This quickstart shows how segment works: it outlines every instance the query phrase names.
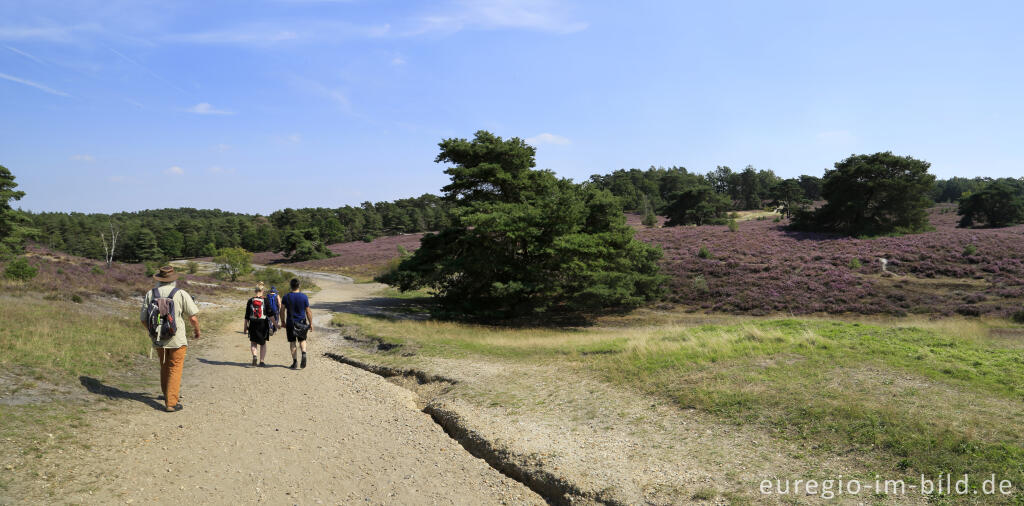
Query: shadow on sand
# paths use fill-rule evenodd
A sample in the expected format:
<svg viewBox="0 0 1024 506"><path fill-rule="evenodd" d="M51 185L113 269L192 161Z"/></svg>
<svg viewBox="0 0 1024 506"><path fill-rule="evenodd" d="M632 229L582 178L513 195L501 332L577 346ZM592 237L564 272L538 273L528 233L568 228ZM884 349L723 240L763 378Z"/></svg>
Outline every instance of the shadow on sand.
<svg viewBox="0 0 1024 506"><path fill-rule="evenodd" d="M199 358L198 361L204 364L212 365L225 366L233 366L249 368L253 368L250 362L236 362L224 361L210 360L202 358ZM265 368L288 368L288 366L279 364L266 364Z"/></svg>
<svg viewBox="0 0 1024 506"><path fill-rule="evenodd" d="M375 297L341 302L315 301L311 303L310 308L324 310L336 313L348 313L368 316L383 317L391 319L429 319L429 298L415 299L405 299L385 297Z"/></svg>
<svg viewBox="0 0 1024 506"><path fill-rule="evenodd" d="M80 376L80 383L91 393L104 396L110 399L125 399L132 400L146 404L153 408L161 411L165 409L164 404L160 402L154 397L149 394L137 392L129 392L103 383L99 380L88 376Z"/></svg>

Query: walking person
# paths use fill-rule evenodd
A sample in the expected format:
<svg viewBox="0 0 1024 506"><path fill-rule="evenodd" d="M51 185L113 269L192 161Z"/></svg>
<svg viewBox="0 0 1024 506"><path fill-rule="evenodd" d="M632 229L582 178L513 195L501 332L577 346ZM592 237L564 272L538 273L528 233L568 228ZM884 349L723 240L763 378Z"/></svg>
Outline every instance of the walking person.
<svg viewBox="0 0 1024 506"><path fill-rule="evenodd" d="M171 266L163 266L153 277L158 285L144 296L141 314L142 326L147 329L154 346L157 350L161 365L161 388L164 395L166 412L180 411L183 407L179 401L180 386L184 362L188 345L185 325L183 317L188 319L194 331L193 338L197 340L201 338L198 316L199 309L193 298L185 291L175 286L178 275Z"/></svg>
<svg viewBox="0 0 1024 506"><path fill-rule="evenodd" d="M271 286L270 292L267 295L268 308L269 307L272 313L271 328L270 334L273 335L277 330L281 328L281 322L280 315L282 304L280 295L275 286Z"/></svg>
<svg viewBox="0 0 1024 506"><path fill-rule="evenodd" d="M306 342L308 334L314 331L311 310L309 304L308 296L300 291L300 281L294 277L290 282L291 291L282 298L282 307L287 335L293 360L290 368L295 369L300 367L297 357L297 348L301 348L301 367L305 368L307 364L307 347Z"/></svg>
<svg viewBox="0 0 1024 506"><path fill-rule="evenodd" d="M255 296L247 300L243 332L248 334L252 356L252 366L265 367L265 360L267 351L266 343L269 338L272 319L276 314L264 294L264 285L261 281L255 288ZM257 360L257 350L259 352Z"/></svg>

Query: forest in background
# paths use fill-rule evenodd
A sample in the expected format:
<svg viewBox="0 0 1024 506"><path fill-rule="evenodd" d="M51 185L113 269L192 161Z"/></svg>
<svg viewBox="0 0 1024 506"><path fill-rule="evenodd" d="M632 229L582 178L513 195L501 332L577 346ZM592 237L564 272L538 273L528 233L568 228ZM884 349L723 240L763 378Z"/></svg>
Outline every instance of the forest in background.
<svg viewBox="0 0 1024 506"><path fill-rule="evenodd" d="M334 208L279 209L268 216L187 208L101 214L53 212L25 213L34 229L38 231L37 242L52 249L94 259L104 259L113 233L118 235L112 260L132 263L214 256L221 248L240 247L252 252L280 252L291 261L303 261L332 256L326 245L355 241L370 241L378 237L442 230L450 224L453 203L433 194L425 194L420 197ZM809 203L821 198L822 178L808 175L783 180L771 170L758 170L750 165L738 172L722 165L704 175L674 166L616 170L608 174L595 174L581 184L609 191L620 200L624 209L652 216L672 212L670 206L690 189L705 188L719 200L717 212L759 209L769 206L788 207L786 202ZM936 202L956 202L962 195L975 193L997 180L982 177L954 178L936 181L929 196ZM1019 186L1024 186L1024 180L1003 179Z"/></svg>

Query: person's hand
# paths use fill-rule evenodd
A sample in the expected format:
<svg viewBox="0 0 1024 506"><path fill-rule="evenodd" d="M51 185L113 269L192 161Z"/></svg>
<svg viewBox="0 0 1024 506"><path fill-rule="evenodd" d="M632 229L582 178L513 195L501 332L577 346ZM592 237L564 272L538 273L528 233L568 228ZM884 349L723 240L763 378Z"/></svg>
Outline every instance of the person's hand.
<svg viewBox="0 0 1024 506"><path fill-rule="evenodd" d="M201 333L197 331L194 333L193 339L198 340L202 339L201 338Z"/></svg>

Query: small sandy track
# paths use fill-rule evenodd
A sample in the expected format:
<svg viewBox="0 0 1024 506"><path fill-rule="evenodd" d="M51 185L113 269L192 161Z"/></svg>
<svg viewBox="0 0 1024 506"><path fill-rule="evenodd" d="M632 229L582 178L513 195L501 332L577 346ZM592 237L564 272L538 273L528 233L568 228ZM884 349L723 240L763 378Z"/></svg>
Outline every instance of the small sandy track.
<svg viewBox="0 0 1024 506"><path fill-rule="evenodd" d="M333 339L325 330L331 313L324 309L314 309L317 330L310 340L308 368L301 370L288 369L291 360L283 331L269 340L268 368L251 368L247 337L238 332L242 321L190 348L182 387L184 410L175 414L161 412L155 394L118 392L119 401L111 416L90 429L93 448L75 464L81 471L57 496L63 502L108 503L221 504L255 503L290 504L386 503L391 504L544 504L542 499L523 485L504 476L465 450L415 406L414 394L372 374L322 357ZM323 290L310 298L313 306L323 308L365 297L378 287L352 284L341 277L316 277Z"/></svg>

